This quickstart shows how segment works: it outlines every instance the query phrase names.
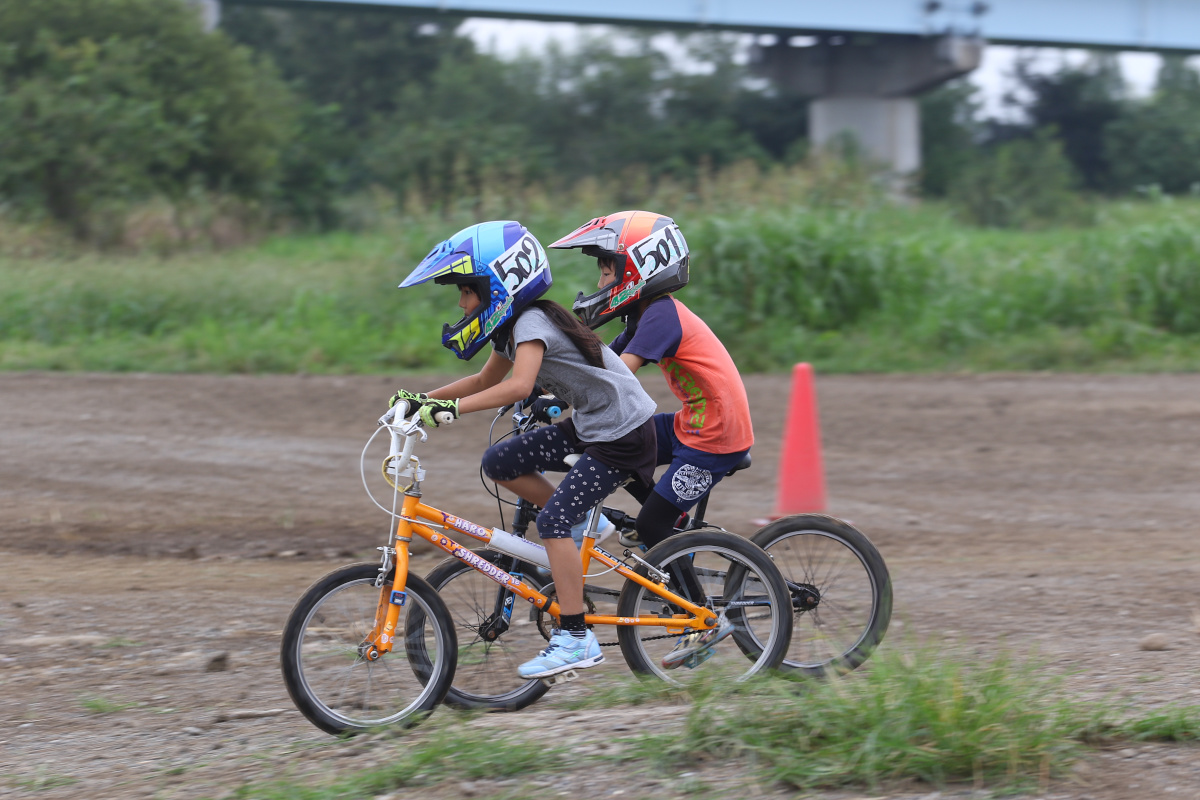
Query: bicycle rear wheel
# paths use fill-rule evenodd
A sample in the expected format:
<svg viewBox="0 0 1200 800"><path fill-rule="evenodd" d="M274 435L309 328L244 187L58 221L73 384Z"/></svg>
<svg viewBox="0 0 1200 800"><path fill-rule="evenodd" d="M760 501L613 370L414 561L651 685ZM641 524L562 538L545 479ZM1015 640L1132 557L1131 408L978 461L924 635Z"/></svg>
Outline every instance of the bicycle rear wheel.
<svg viewBox="0 0 1200 800"><path fill-rule="evenodd" d="M517 674L517 667L544 647L544 640L523 599L458 559L451 558L436 566L425 578L440 595L451 613L458 643L457 666L453 682L445 698L446 704L461 710L482 709L497 711L512 711L524 708L542 697L550 688L543 681L523 679ZM475 550L476 554L492 563L512 558L489 550ZM543 584L531 571L521 575L523 581L540 590Z"/></svg>
<svg viewBox="0 0 1200 800"><path fill-rule="evenodd" d="M830 673L845 673L862 664L882 639L889 625L892 606L892 590L888 571L881 556L866 536L845 522L819 513L785 517L755 532L751 540L768 552L788 584L794 615L794 631L782 669L817 677ZM738 642L751 649L762 645L748 636Z"/></svg>
<svg viewBox="0 0 1200 800"><path fill-rule="evenodd" d="M747 637L758 645L755 653L745 653L731 642L717 643L699 663L671 668L662 663L681 639L680 634L668 634L662 627L618 626L618 641L625 659L634 673L655 677L676 685L688 685L703 676L722 675L739 681L778 667L786 656L792 625L787 589L778 570L763 550L738 534L701 530L675 535L650 550L643 559L669 575L671 591L688 595L690 600L724 615L733 624L734 636ZM637 583L627 579L617 603L619 617L672 617L682 611ZM648 574L644 565L637 570L642 576Z"/></svg>
<svg viewBox="0 0 1200 800"><path fill-rule="evenodd" d="M338 569L315 582L298 601L289 616L283 632L281 666L285 683L295 705L316 727L333 734L356 732L387 725L411 726L425 717L441 701L452 682L455 664L456 643L449 612L439 596L420 576L408 575L405 600L397 629L407 633L390 651L374 662L364 657L383 590L374 585L380 570L377 564L357 564ZM417 625L406 624L416 618Z"/></svg>

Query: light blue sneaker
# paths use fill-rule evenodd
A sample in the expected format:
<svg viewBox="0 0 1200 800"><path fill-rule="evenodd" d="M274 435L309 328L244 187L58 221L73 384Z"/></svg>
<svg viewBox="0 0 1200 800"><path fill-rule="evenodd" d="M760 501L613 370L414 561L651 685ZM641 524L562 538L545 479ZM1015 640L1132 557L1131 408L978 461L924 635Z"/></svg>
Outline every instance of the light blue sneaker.
<svg viewBox="0 0 1200 800"><path fill-rule="evenodd" d="M521 665L517 671L522 678L545 678L574 669L582 669L598 665L605 660L593 631L589 630L585 639L577 639L568 632L556 630L545 649L535 658Z"/></svg>
<svg viewBox="0 0 1200 800"><path fill-rule="evenodd" d="M601 514L595 535L595 542L598 544L608 537L615 531L616 527L607 517ZM591 516L594 512L594 508L578 523L572 527L571 532L572 537L578 547L582 547L582 541Z"/></svg>

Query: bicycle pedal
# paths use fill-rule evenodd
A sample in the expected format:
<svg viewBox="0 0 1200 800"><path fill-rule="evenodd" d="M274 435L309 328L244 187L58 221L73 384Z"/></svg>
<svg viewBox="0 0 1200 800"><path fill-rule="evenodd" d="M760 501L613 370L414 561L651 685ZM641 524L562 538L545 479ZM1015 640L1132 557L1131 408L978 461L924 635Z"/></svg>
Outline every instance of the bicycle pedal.
<svg viewBox="0 0 1200 800"><path fill-rule="evenodd" d="M693 669L711 658L715 653L715 648L707 648L690 656L682 662L681 666L689 669Z"/></svg>
<svg viewBox="0 0 1200 800"><path fill-rule="evenodd" d="M568 683L577 679L580 675L577 671L573 669L542 679L543 684L551 688L556 685Z"/></svg>

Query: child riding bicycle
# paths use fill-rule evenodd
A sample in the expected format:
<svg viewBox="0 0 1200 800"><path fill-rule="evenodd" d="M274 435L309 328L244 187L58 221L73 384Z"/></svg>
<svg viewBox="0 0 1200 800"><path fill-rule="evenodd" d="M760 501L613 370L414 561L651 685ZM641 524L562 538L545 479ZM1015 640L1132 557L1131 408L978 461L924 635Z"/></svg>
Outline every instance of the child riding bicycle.
<svg viewBox="0 0 1200 800"><path fill-rule="evenodd" d="M457 285L463 316L455 325L443 325L442 344L468 361L490 342L493 350L480 372L423 394L401 390L391 399L419 407L424 424L435 427L443 411L456 418L461 414L499 407L526 399L537 384L563 398L575 409L571 418L492 445L483 456L483 472L491 479L541 508L535 523L546 549L561 613L560 626L540 655L517 668L523 678L546 678L569 670L594 666L605 661L595 636L585 625L581 562L570 531L595 504L631 477L652 482L656 450L654 404L624 362L572 314L555 302L541 298L553 282L544 248L526 228L516 221L492 221L469 226L435 247L400 285L400 289L426 282ZM567 472L556 488L544 477L544 470ZM568 469L564 457L580 453L580 459Z"/></svg>
<svg viewBox="0 0 1200 800"><path fill-rule="evenodd" d="M593 330L620 316L626 326L609 346L634 373L647 362L656 362L683 408L673 413L658 413L654 418L657 442L656 465L670 465L651 490L650 485L630 484L627 489L643 504L635 525L642 544L651 548L674 533L677 522L747 455L754 439L746 390L731 355L708 326L672 294L689 282L688 244L673 219L657 213L633 210L595 218L549 246L554 249L581 248L584 255L596 257L600 273L597 292L586 296L581 292L572 306L583 322Z"/></svg>
<svg viewBox="0 0 1200 800"><path fill-rule="evenodd" d="M754 441L746 390L731 355L709 327L672 294L688 284L690 260L686 241L672 218L646 211L624 211L597 218L549 246L555 249L581 248L584 254L597 258L600 275L597 293L576 298L574 310L588 327L595 329L620 316L626 327L609 345L634 373L647 362L657 363L670 388L683 404L678 412L656 414L657 465L671 465L652 488L629 486L644 504L636 525L643 544L650 548L674 532L675 521L697 503L734 466L744 458Z"/></svg>

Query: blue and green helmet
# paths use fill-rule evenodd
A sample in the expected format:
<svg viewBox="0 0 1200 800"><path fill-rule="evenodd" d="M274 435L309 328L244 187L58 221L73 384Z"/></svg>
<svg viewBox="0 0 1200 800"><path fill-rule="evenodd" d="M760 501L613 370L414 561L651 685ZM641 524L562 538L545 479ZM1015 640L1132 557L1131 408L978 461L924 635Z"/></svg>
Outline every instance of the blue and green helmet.
<svg viewBox="0 0 1200 800"><path fill-rule="evenodd" d="M545 249L525 227L516 221L488 221L469 226L434 247L398 288L406 288L432 280L437 284L470 285L482 301L479 307L453 325L443 324L442 343L461 359L469 360L490 341L501 327L550 288L552 280Z"/></svg>

